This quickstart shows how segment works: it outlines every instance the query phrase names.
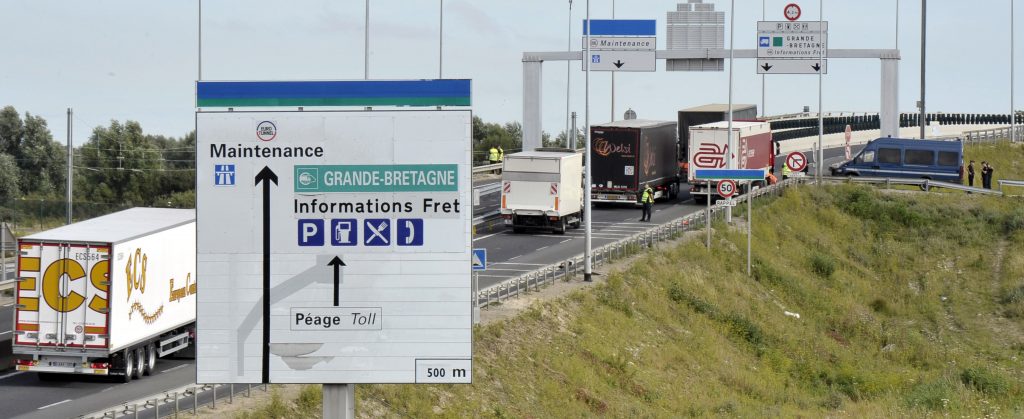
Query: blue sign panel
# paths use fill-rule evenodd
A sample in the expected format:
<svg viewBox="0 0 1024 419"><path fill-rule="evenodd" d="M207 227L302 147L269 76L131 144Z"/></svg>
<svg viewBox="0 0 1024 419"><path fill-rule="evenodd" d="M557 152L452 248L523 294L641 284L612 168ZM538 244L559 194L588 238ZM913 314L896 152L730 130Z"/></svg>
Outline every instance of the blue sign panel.
<svg viewBox="0 0 1024 419"><path fill-rule="evenodd" d="M320 219L300 219L298 222L298 246L324 246L324 220Z"/></svg>
<svg viewBox="0 0 1024 419"><path fill-rule="evenodd" d="M397 219L397 235L396 240L398 246L423 246L424 238L424 219Z"/></svg>
<svg viewBox="0 0 1024 419"><path fill-rule="evenodd" d="M331 245L336 246L356 246L358 243L358 221L355 219L331 219Z"/></svg>
<svg viewBox="0 0 1024 419"><path fill-rule="evenodd" d="M480 248L476 249L473 249L472 262L472 270L477 271L482 271L486 270L487 264L487 252L486 248Z"/></svg>
<svg viewBox="0 0 1024 419"><path fill-rule="evenodd" d="M695 178L703 180L763 180L765 176L765 170L761 169L695 169Z"/></svg>
<svg viewBox="0 0 1024 419"><path fill-rule="evenodd" d="M215 186L231 186L235 185L236 172L235 171L235 164L220 164L215 166Z"/></svg>
<svg viewBox="0 0 1024 419"><path fill-rule="evenodd" d="M591 19L590 26L590 35L597 36L656 36L656 20L601 19ZM583 34L587 36L587 21L583 20Z"/></svg>
<svg viewBox="0 0 1024 419"><path fill-rule="evenodd" d="M364 246L389 246L391 242L391 231L390 226L391 220L387 219L364 219Z"/></svg>

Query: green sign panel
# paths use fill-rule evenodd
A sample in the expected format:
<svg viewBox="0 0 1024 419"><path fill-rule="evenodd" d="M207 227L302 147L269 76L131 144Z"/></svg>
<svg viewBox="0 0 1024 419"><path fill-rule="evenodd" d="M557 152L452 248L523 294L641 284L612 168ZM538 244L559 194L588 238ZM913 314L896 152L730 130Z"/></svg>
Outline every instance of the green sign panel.
<svg viewBox="0 0 1024 419"><path fill-rule="evenodd" d="M423 165L299 165L294 167L294 183L295 192L321 193L344 192L458 192L458 166L454 164L425 164Z"/></svg>

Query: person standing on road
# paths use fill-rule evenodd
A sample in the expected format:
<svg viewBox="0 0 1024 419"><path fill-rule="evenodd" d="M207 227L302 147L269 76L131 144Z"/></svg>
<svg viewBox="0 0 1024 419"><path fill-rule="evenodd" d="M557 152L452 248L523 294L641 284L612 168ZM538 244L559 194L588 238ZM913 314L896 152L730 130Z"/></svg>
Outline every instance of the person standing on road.
<svg viewBox="0 0 1024 419"><path fill-rule="evenodd" d="M983 188L987 189L991 189L992 179L994 169L987 161L983 161L981 170L982 178Z"/></svg>
<svg viewBox="0 0 1024 419"><path fill-rule="evenodd" d="M769 168L769 169L768 173L766 177L766 181L769 186L777 184L778 180L776 176L774 174L774 168Z"/></svg>
<svg viewBox="0 0 1024 419"><path fill-rule="evenodd" d="M974 166L975 162L974 160L970 160L967 170L968 180L968 186L969 186L973 187L973 185L975 174L975 168Z"/></svg>
<svg viewBox="0 0 1024 419"><path fill-rule="evenodd" d="M652 188L648 184L644 184L644 189L641 196L642 210L642 218L638 221L645 222L649 222L651 215L652 211L652 207L654 200L653 196L654 192Z"/></svg>
<svg viewBox="0 0 1024 419"><path fill-rule="evenodd" d="M789 178L792 172L788 165L784 163L782 166L782 179L785 180Z"/></svg>
<svg viewBox="0 0 1024 419"><path fill-rule="evenodd" d="M497 148L493 146L489 149L488 158L488 159L491 164L495 164L498 163L499 153Z"/></svg>
<svg viewBox="0 0 1024 419"><path fill-rule="evenodd" d="M501 145L498 145L498 162L503 162L504 158L504 151Z"/></svg>

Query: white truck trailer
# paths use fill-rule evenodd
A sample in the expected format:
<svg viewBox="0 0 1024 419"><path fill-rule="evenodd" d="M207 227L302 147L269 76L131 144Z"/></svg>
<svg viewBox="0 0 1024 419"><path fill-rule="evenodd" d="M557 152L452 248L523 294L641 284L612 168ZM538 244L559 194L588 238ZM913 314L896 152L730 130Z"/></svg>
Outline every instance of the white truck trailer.
<svg viewBox="0 0 1024 419"><path fill-rule="evenodd" d="M195 210L187 209L134 208L23 237L18 240L17 288L13 348L16 370L39 372L41 379L50 379L57 373L118 376L124 382L151 374L157 358L176 353L194 356L194 328L196 317L196 235Z"/></svg>
<svg viewBox="0 0 1024 419"><path fill-rule="evenodd" d="M546 229L558 234L564 234L567 227L578 228L582 222L583 212L583 154L567 149L538 149L534 151L525 151L505 156L502 173L501 212L506 227L511 227L516 234L527 229Z"/></svg>
<svg viewBox="0 0 1024 419"><path fill-rule="evenodd" d="M770 124L762 121L733 121L732 128L736 150L729 150L729 133L727 120L690 127L688 180L691 194L697 204L706 203L706 199L717 199L717 181L696 180L695 175L696 169L724 169L729 167L729 159L732 163L732 168L741 169L764 169L766 173L774 164L774 154ZM760 187L766 185L764 181L753 182L752 187ZM744 186L740 193L746 193Z"/></svg>

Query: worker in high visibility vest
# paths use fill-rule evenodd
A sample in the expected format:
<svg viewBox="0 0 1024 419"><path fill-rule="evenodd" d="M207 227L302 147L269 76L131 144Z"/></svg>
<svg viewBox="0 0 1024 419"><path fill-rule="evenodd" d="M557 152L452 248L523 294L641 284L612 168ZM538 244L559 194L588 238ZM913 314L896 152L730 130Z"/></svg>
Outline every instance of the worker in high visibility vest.
<svg viewBox="0 0 1024 419"><path fill-rule="evenodd" d="M489 153L488 157L489 161L491 164L495 164L499 162L499 153L497 148L493 146L489 149Z"/></svg>
<svg viewBox="0 0 1024 419"><path fill-rule="evenodd" d="M644 184L644 189L641 196L642 210L642 217L639 221L645 222L643 221L649 222L651 217L652 207L654 200L654 191L648 184Z"/></svg>
<svg viewBox="0 0 1024 419"><path fill-rule="evenodd" d="M503 148L499 144L498 149L498 160L499 162L503 162L504 158L504 153L505 155Z"/></svg>
<svg viewBox="0 0 1024 419"><path fill-rule="evenodd" d="M787 164L783 164L782 166L783 168L782 179L785 180L791 175L791 170Z"/></svg>

